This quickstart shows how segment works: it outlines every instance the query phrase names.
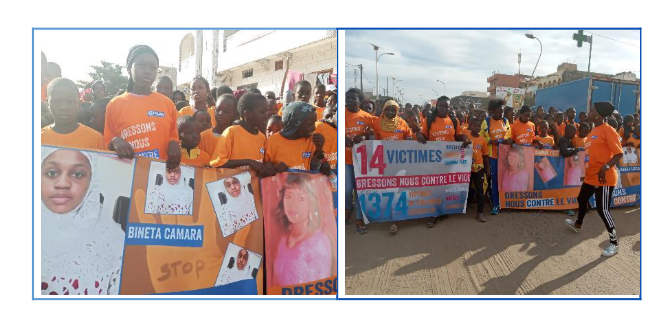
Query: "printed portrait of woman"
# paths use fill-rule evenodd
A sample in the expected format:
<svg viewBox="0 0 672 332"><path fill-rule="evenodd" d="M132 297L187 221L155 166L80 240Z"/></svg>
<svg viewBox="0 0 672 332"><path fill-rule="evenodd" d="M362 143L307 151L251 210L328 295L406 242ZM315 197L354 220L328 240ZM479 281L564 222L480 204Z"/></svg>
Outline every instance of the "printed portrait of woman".
<svg viewBox="0 0 672 332"><path fill-rule="evenodd" d="M503 192L515 192L532 190L532 180L531 175L533 167L533 162L532 149L527 154L523 147L514 145L510 147L506 146L502 146L500 150L504 152L505 157L500 159L501 170L499 174L503 175L500 177L501 185L500 187Z"/></svg>
<svg viewBox="0 0 672 332"><path fill-rule="evenodd" d="M566 158L565 159L565 173L564 186L581 186L585 175L585 167L583 162L585 158L584 152L580 152L582 153Z"/></svg>
<svg viewBox="0 0 672 332"><path fill-rule="evenodd" d="M41 295L114 295L119 293L119 277L125 235L120 226L110 218L102 218L103 202L99 182L104 173L97 169L97 155L79 150L43 148L41 167Z"/></svg>
<svg viewBox="0 0 672 332"><path fill-rule="evenodd" d="M252 279L256 278L262 258L259 254L253 252L232 243L229 243L215 286L225 285L231 283L243 280Z"/></svg>
<svg viewBox="0 0 672 332"><path fill-rule="evenodd" d="M249 172L245 172L227 178L206 184L211 199L214 207L223 237L227 237L243 228L253 221L259 219L255 202L254 195L251 188L251 176Z"/></svg>
<svg viewBox="0 0 672 332"><path fill-rule="evenodd" d="M193 215L194 195L193 185L194 181L194 168L186 166L179 166L173 169L168 169L167 164L160 162L151 162L149 171L148 192L145 204L145 213L150 214L173 215Z"/></svg>
<svg viewBox="0 0 672 332"><path fill-rule="evenodd" d="M328 193L323 196L328 199L321 203L310 177L305 174L289 173L279 191L279 200L274 219L279 231L277 245L273 261L273 278L275 286L285 286L306 283L330 277L335 275L334 264L335 254L330 237L323 229L324 216L320 213L331 213L329 186L325 178L324 189ZM333 215L327 219L333 223Z"/></svg>

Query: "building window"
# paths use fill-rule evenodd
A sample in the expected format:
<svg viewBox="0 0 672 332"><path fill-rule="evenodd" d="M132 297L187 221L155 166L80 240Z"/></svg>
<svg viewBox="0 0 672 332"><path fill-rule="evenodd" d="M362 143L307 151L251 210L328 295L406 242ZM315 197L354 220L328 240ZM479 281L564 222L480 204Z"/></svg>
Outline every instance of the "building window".
<svg viewBox="0 0 672 332"><path fill-rule="evenodd" d="M275 61L275 71L282 70L283 68L283 60L277 60L279 61Z"/></svg>
<svg viewBox="0 0 672 332"><path fill-rule="evenodd" d="M253 84L241 85L236 87L236 90L246 90L248 91L252 89L256 89L258 87L258 83L251 83Z"/></svg>
<svg viewBox="0 0 672 332"><path fill-rule="evenodd" d="M251 69L244 70L242 73L242 78L249 78L253 76L253 68L249 68Z"/></svg>

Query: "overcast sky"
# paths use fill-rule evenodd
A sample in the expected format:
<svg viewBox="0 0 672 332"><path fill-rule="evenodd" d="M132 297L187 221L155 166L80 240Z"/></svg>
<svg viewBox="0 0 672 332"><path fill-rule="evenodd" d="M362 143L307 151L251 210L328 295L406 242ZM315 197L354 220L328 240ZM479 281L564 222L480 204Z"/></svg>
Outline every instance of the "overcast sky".
<svg viewBox="0 0 672 332"><path fill-rule="evenodd" d="M553 73L562 62L576 63L579 70L587 71L589 44L585 43L581 49L571 37L577 30L356 30L347 30L345 41L345 63L352 65L362 64L364 68L364 89L371 91L375 85L375 52L369 42L380 47L378 55L389 52L395 55L383 55L378 62L379 85L381 95L390 75L388 88L392 89L392 77L402 81L397 84L403 89L405 101L421 104L420 94L424 100L437 96L431 89L436 90L440 95L444 94L444 87L437 79L445 83L445 94L451 98L468 90L487 92L487 79L494 71L506 74L518 73L518 52L522 53L520 68L522 74L531 74L539 55L539 42L526 38L524 33L533 33L543 44L543 52L534 76L541 76ZM593 36L591 72L611 74L632 70L639 78L640 56L640 34L638 30L595 30L594 32L605 37ZM354 85L354 69L348 65L345 69L345 83L348 88ZM619 40L614 41L603 37Z"/></svg>
<svg viewBox="0 0 672 332"><path fill-rule="evenodd" d="M81 80L90 80L88 74L91 70L90 65L99 65L101 60L118 64L125 66L126 58L131 47L138 44L145 44L151 46L158 54L161 66L178 67L179 55L179 46L182 39L190 30L36 30L35 35L35 50L44 52L49 62L56 62L61 67L62 75L74 81ZM35 65L39 65L39 57Z"/></svg>

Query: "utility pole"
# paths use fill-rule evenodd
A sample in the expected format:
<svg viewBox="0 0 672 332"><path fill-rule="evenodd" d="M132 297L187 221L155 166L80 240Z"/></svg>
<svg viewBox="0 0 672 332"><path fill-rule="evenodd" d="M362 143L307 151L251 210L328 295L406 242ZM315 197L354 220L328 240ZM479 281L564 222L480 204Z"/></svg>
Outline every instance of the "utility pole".
<svg viewBox="0 0 672 332"><path fill-rule="evenodd" d="M363 90L363 65L361 64L359 64L360 78L360 90L364 91Z"/></svg>

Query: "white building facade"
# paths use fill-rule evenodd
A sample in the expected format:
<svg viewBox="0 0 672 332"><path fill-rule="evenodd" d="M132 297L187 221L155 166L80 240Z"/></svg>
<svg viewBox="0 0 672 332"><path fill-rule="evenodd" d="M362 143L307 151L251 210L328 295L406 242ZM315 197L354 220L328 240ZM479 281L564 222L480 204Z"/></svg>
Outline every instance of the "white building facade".
<svg viewBox="0 0 672 332"><path fill-rule="evenodd" d="M303 73L305 79L315 85L318 75L323 78L325 74L337 74L337 43L335 30L198 30L186 33L180 44L180 60L177 76L176 88L188 94L190 81L199 74L210 82L211 87L226 85L233 89L256 88L263 92L272 91L279 96L286 70Z"/></svg>

